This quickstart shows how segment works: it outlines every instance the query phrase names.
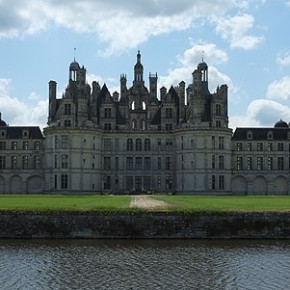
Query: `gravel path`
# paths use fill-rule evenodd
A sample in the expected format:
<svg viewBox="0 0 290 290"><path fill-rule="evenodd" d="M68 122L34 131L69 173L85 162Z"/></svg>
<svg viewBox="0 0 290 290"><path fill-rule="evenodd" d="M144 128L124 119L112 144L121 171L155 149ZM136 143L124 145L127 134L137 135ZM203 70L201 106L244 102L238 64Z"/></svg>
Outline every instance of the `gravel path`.
<svg viewBox="0 0 290 290"><path fill-rule="evenodd" d="M154 199L149 196L145 195L140 195L136 196L132 196L130 207L135 208L142 208L150 210L150 209L154 210L159 209L165 209L171 206L167 203L163 201Z"/></svg>

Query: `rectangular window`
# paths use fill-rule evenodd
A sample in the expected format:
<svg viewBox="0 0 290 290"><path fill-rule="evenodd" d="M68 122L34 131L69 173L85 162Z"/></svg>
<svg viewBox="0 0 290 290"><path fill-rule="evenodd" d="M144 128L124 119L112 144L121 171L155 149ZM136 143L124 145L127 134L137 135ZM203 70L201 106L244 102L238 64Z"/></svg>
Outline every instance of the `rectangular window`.
<svg viewBox="0 0 290 290"><path fill-rule="evenodd" d="M112 139L106 138L104 140L104 144L103 142L104 146L104 150L109 151L110 151L112 147L111 140Z"/></svg>
<svg viewBox="0 0 290 290"><path fill-rule="evenodd" d="M279 151L283 151L284 149L284 144L283 143L279 143L277 144L278 146L277 150Z"/></svg>
<svg viewBox="0 0 290 290"><path fill-rule="evenodd" d="M6 156L0 156L0 169L6 169Z"/></svg>
<svg viewBox="0 0 290 290"><path fill-rule="evenodd" d="M173 128L172 124L165 124L165 130L167 130L168 131L173 129Z"/></svg>
<svg viewBox="0 0 290 290"><path fill-rule="evenodd" d="M135 189L140 191L142 188L142 176L135 176Z"/></svg>
<svg viewBox="0 0 290 290"><path fill-rule="evenodd" d="M161 178L159 175L157 178L157 189L160 190L161 188Z"/></svg>
<svg viewBox="0 0 290 290"><path fill-rule="evenodd" d="M162 158L160 157L158 157L157 162L157 168L158 170L162 170Z"/></svg>
<svg viewBox="0 0 290 290"><path fill-rule="evenodd" d="M273 170L273 157L268 157L268 170Z"/></svg>
<svg viewBox="0 0 290 290"><path fill-rule="evenodd" d="M238 142L240 143L236 143L236 150L238 151L242 151L242 143Z"/></svg>
<svg viewBox="0 0 290 290"><path fill-rule="evenodd" d="M64 114L66 115L70 115L71 113L71 104L64 104Z"/></svg>
<svg viewBox="0 0 290 290"><path fill-rule="evenodd" d="M172 108L166 108L166 112L165 110L166 114L166 117L167 119L171 119L173 116L173 112Z"/></svg>
<svg viewBox="0 0 290 290"><path fill-rule="evenodd" d="M277 160L278 164L277 165L277 169L280 170L284 170L284 157L278 157Z"/></svg>
<svg viewBox="0 0 290 290"><path fill-rule="evenodd" d="M224 169L224 156L223 155L219 155L219 169Z"/></svg>
<svg viewBox="0 0 290 290"><path fill-rule="evenodd" d="M104 118L106 119L110 119L112 116L111 112L112 114L112 112L111 108L105 108L104 111Z"/></svg>
<svg viewBox="0 0 290 290"><path fill-rule="evenodd" d="M257 170L263 170L263 157L257 157Z"/></svg>
<svg viewBox="0 0 290 290"><path fill-rule="evenodd" d="M133 157L127 157L126 160L126 166L127 170L133 170Z"/></svg>
<svg viewBox="0 0 290 290"><path fill-rule="evenodd" d="M17 141L13 141L12 143L11 141L11 149L13 150L17 150Z"/></svg>
<svg viewBox="0 0 290 290"><path fill-rule="evenodd" d="M55 169L58 168L58 155L55 155L54 158L54 167Z"/></svg>
<svg viewBox="0 0 290 290"><path fill-rule="evenodd" d="M216 112L215 112L217 116L220 116L221 114L221 106L222 105L218 104L216 106Z"/></svg>
<svg viewBox="0 0 290 290"><path fill-rule="evenodd" d="M68 175L66 174L62 174L61 177L61 189L67 189L68 187Z"/></svg>
<svg viewBox="0 0 290 290"><path fill-rule="evenodd" d="M144 170L151 170L151 157L145 157L144 160Z"/></svg>
<svg viewBox="0 0 290 290"><path fill-rule="evenodd" d="M247 143L247 149L248 151L252 151L252 143Z"/></svg>
<svg viewBox="0 0 290 290"><path fill-rule="evenodd" d="M212 169L215 169L216 165L215 164L216 162L215 155L212 155Z"/></svg>
<svg viewBox="0 0 290 290"><path fill-rule="evenodd" d="M104 170L111 170L111 157L104 157Z"/></svg>
<svg viewBox="0 0 290 290"><path fill-rule="evenodd" d="M115 170L119 170L119 157L115 157Z"/></svg>
<svg viewBox="0 0 290 290"><path fill-rule="evenodd" d="M224 149L224 137L219 137L219 149Z"/></svg>
<svg viewBox="0 0 290 290"><path fill-rule="evenodd" d="M216 189L216 180L215 175L212 175L211 180L211 189L214 190Z"/></svg>
<svg viewBox="0 0 290 290"><path fill-rule="evenodd" d="M71 127L71 120L64 120L64 126L67 127Z"/></svg>
<svg viewBox="0 0 290 290"><path fill-rule="evenodd" d="M169 177L166 177L166 190L171 190L173 187L173 180L171 176L167 176Z"/></svg>
<svg viewBox="0 0 290 290"><path fill-rule="evenodd" d="M105 176L104 179L104 187L103 185L104 190L110 190L111 188L111 176Z"/></svg>
<svg viewBox="0 0 290 290"><path fill-rule="evenodd" d="M215 149L216 147L215 140L215 136L212 136L212 149Z"/></svg>
<svg viewBox="0 0 290 290"><path fill-rule="evenodd" d="M137 170L141 170L142 168L142 157L136 157L135 160L135 169Z"/></svg>
<svg viewBox="0 0 290 290"><path fill-rule="evenodd" d="M224 190L225 181L224 176L225 175L219 175L219 190Z"/></svg>
<svg viewBox="0 0 290 290"><path fill-rule="evenodd" d="M166 139L166 149L167 151L171 151L173 148L173 143L172 139Z"/></svg>
<svg viewBox="0 0 290 290"><path fill-rule="evenodd" d="M115 140L115 150L118 151L119 151L119 140L117 137Z"/></svg>
<svg viewBox="0 0 290 290"><path fill-rule="evenodd" d="M111 123L105 123L104 125L104 129L107 130L111 130L112 128L112 127Z"/></svg>
<svg viewBox="0 0 290 290"><path fill-rule="evenodd" d="M61 162L62 165L61 166L63 169L68 168L68 155L66 154L62 154L61 159L62 159Z"/></svg>
<svg viewBox="0 0 290 290"><path fill-rule="evenodd" d="M221 122L222 121L218 120L216 122L216 127L219 128L221 127Z"/></svg>
<svg viewBox="0 0 290 290"><path fill-rule="evenodd" d="M58 176L56 175L54 175L54 189L57 189L58 185Z"/></svg>
<svg viewBox="0 0 290 290"><path fill-rule="evenodd" d="M263 143L259 142L257 144L257 151L263 151Z"/></svg>
<svg viewBox="0 0 290 290"><path fill-rule="evenodd" d="M69 139L67 135L63 135L62 137L61 135L61 148L63 149L67 149L68 147Z"/></svg>
<svg viewBox="0 0 290 290"><path fill-rule="evenodd" d="M267 147L268 151L273 151L273 143L268 143L268 149Z"/></svg>
<svg viewBox="0 0 290 290"><path fill-rule="evenodd" d="M6 142L5 141L1 141L0 144L0 150L6 150Z"/></svg>
<svg viewBox="0 0 290 290"><path fill-rule="evenodd" d="M58 149L58 136L55 136L54 139L54 149Z"/></svg>
<svg viewBox="0 0 290 290"><path fill-rule="evenodd" d="M252 157L248 157L247 160L247 170L252 170Z"/></svg>
<svg viewBox="0 0 290 290"><path fill-rule="evenodd" d="M243 170L243 157L239 156L237 158L237 170Z"/></svg>
<svg viewBox="0 0 290 290"><path fill-rule="evenodd" d="M145 190L150 190L151 186L151 177L149 176L144 176L143 179L143 185Z"/></svg>
<svg viewBox="0 0 290 290"><path fill-rule="evenodd" d="M129 191L133 190L133 176L126 176L126 190L130 190Z"/></svg>
<svg viewBox="0 0 290 290"><path fill-rule="evenodd" d="M162 150L161 149L161 139L158 139L157 141L158 151Z"/></svg>
<svg viewBox="0 0 290 290"><path fill-rule="evenodd" d="M28 163L29 159L28 156L22 156L22 169L28 169L29 167L29 161Z"/></svg>
<svg viewBox="0 0 290 290"><path fill-rule="evenodd" d="M40 169L40 156L34 156L33 164L33 168L36 169Z"/></svg>
<svg viewBox="0 0 290 290"><path fill-rule="evenodd" d="M170 157L166 157L165 169L167 170L171 170L172 168L171 169L172 163L172 158Z"/></svg>
<svg viewBox="0 0 290 290"><path fill-rule="evenodd" d="M17 156L11 156L11 169L17 169Z"/></svg>
<svg viewBox="0 0 290 290"><path fill-rule="evenodd" d="M28 145L29 145L28 141L24 141L22 147L23 150L28 150Z"/></svg>
<svg viewBox="0 0 290 290"><path fill-rule="evenodd" d="M39 150L40 148L40 142L39 141L35 141L34 144L34 150Z"/></svg>

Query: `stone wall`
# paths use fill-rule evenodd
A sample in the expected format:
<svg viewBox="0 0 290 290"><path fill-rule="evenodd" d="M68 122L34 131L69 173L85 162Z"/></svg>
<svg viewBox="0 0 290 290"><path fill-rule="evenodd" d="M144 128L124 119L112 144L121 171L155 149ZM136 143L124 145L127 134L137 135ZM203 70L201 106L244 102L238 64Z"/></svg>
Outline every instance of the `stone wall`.
<svg viewBox="0 0 290 290"><path fill-rule="evenodd" d="M9 211L0 213L0 238L117 238L132 239L155 238L248 238L290 238L290 212L284 212L224 213L171 213L157 212L111 213L89 212L80 213L70 212L58 212L50 213L15 211L14 212Z"/></svg>

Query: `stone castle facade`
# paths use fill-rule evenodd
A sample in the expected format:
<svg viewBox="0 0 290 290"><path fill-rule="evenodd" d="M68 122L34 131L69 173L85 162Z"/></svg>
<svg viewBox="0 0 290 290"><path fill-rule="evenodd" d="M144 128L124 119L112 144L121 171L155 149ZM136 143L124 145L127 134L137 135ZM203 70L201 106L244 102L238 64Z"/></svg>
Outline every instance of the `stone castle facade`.
<svg viewBox="0 0 290 290"><path fill-rule="evenodd" d="M158 99L157 74L149 74L149 88L145 86L144 71L139 51L134 70L133 86L128 87L126 75L120 75L120 93L115 92L111 94L105 84L101 87L98 82L93 82L91 86L86 82L86 69L74 60L69 67L69 78L67 87L61 99L57 98L57 82L49 81L49 102L48 125L42 133L39 127L10 127L0 118L0 193L113 193L117 194L136 193L217 194L289 194L290 142L290 130L285 122L281 121L276 123L274 128L237 128L234 135L228 125L228 91L226 85L220 85L213 94L208 90L208 66L203 60L192 73L192 83L187 86L182 80L177 87L166 88L162 87Z"/></svg>

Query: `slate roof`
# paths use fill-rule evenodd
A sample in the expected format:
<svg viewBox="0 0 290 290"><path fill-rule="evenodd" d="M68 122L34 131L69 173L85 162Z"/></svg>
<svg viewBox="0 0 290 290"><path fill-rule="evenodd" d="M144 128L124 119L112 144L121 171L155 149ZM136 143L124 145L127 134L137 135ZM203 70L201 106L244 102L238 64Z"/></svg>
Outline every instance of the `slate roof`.
<svg viewBox="0 0 290 290"><path fill-rule="evenodd" d="M273 128L274 127L266 128L250 128L245 127L247 128L236 128L236 129L232 137L232 140L262 140L288 140L288 132L290 132L290 128L277 127ZM247 138L248 131L252 133L252 138ZM272 132L273 138L269 138L268 133Z"/></svg>
<svg viewBox="0 0 290 290"><path fill-rule="evenodd" d="M27 130L29 133L28 139L44 139L44 137L39 127L35 126L24 126L26 127L18 126L8 126L3 128L6 132L6 138L9 139L23 139L23 130Z"/></svg>

